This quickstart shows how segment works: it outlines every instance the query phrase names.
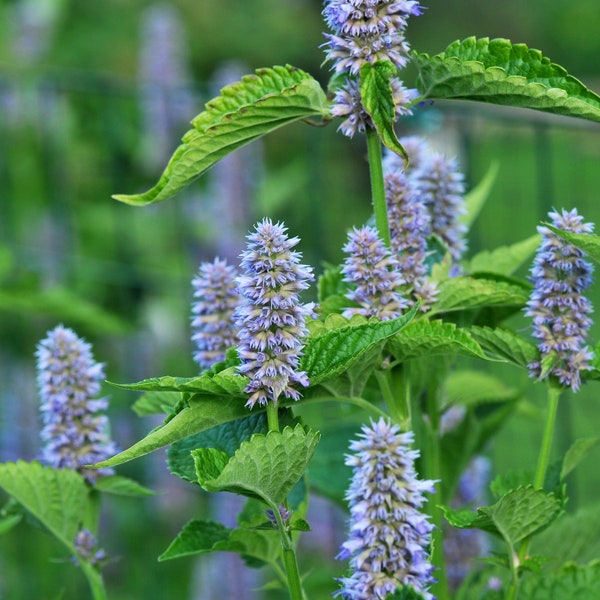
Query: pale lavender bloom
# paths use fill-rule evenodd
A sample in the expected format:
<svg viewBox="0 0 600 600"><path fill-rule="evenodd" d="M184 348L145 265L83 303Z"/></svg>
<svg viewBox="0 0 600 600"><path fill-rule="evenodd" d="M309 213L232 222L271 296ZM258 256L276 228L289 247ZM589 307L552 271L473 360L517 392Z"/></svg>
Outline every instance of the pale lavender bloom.
<svg viewBox="0 0 600 600"><path fill-rule="evenodd" d="M538 345L542 357L540 362L532 362L529 366L531 377L554 375L564 385L577 392L581 383L580 371L589 370L593 353L586 343L592 321L589 315L592 311L591 302L581 293L591 285L593 268L581 250L565 241L546 227L540 226L537 231L542 235L542 242L535 257L530 278L534 286L527 306L526 315L533 318L533 336L539 340ZM555 228L574 233L592 233L593 223L583 223L583 217L574 210L548 213ZM543 366L549 369L542 373Z"/></svg>
<svg viewBox="0 0 600 600"><path fill-rule="evenodd" d="M466 250L467 246L465 236L468 227L459 220L466 212L464 197L464 176L459 170L457 160L446 158L443 154L435 152L416 169L412 175L424 202L431 213L431 232L440 238L447 248L453 260L458 263Z"/></svg>
<svg viewBox="0 0 600 600"><path fill-rule="evenodd" d="M350 450L354 453L346 457L346 464L353 467L353 477L346 495L350 508L350 538L342 544L338 559L349 559L351 574L339 580L343 587L334 594L349 600L383 600L399 587L410 585L427 600L435 598L428 591L429 585L435 581L432 575L433 567L429 560L428 554L433 526L421 509L426 501L424 492L434 493L434 481L417 479L414 463L419 455L418 451L409 449L414 437L412 432L401 433L398 427L381 418L378 422L364 426L358 440L351 442Z"/></svg>
<svg viewBox="0 0 600 600"><path fill-rule="evenodd" d="M85 562L88 562L96 566L100 566L106 559L106 554L104 550L99 548L95 537L88 529L81 529L76 535L74 542L77 557Z"/></svg>
<svg viewBox="0 0 600 600"><path fill-rule="evenodd" d="M233 321L233 312L241 301L236 282L237 270L224 260L216 258L213 263L207 262L200 264L197 276L192 280L195 301L192 305L192 339L197 349L194 353L194 358L203 370L218 362L224 360L226 350L237 345L236 327Z"/></svg>
<svg viewBox="0 0 600 600"><path fill-rule="evenodd" d="M384 180L391 240L391 246L395 253L399 269L414 299L421 301L421 310L426 311L436 299L437 289L434 282L427 281L427 238L431 233L431 216L422 198L402 169L397 166L395 159L391 161L386 158L384 172Z"/></svg>
<svg viewBox="0 0 600 600"><path fill-rule="evenodd" d="M405 164L404 158L394 153L387 153L385 159L385 163L388 170L403 170L409 178L424 165L432 151L429 143L425 138L415 135L410 136L404 136L399 138L399 142L404 148L409 160L408 165Z"/></svg>
<svg viewBox="0 0 600 600"><path fill-rule="evenodd" d="M348 234L348 241L343 248L344 252L348 254L342 269L345 281L355 285L345 296L361 306L346 309L342 314L347 318L357 314L367 317L375 317L383 321L399 317L408 304L402 295L400 289L406 284L398 268L398 261L389 251L381 239L376 229L367 225L359 229L355 228Z"/></svg>
<svg viewBox="0 0 600 600"><path fill-rule="evenodd" d="M98 476L113 474L113 469L91 469L85 467L102 461L116 453L116 447L108 434L108 418L104 413L108 404L106 398L94 399L100 391L100 382L104 377L104 365L94 361L90 345L78 337L72 330L59 325L39 343L36 354L38 374L37 378L40 395L43 426L41 437L43 444L41 459L43 463L55 468L66 468L78 471L92 484Z"/></svg>
<svg viewBox="0 0 600 600"><path fill-rule="evenodd" d="M327 0L323 12L327 24L333 33L324 35L328 41L323 45L327 48L326 60L332 60L335 73L348 75L346 81L336 94L332 108L333 115L346 117L339 129L350 138L358 131L364 132L367 127L373 128L373 122L364 110L358 86L358 77L361 67L366 64L374 64L380 61L391 61L397 69L403 68L408 61L409 45L404 35L408 16L421 14L421 7L417 1L395 0ZM391 81L396 116L412 113L406 106L419 95L416 90L409 90L404 87L399 79L394 77Z"/></svg>
<svg viewBox="0 0 600 600"><path fill-rule="evenodd" d="M249 377L251 381L245 390L250 396L246 406L252 408L256 402L264 406L270 399L276 404L280 395L297 400L301 397L295 386L307 387L309 383L306 373L297 370L304 340L308 333L305 322L307 317L314 317L314 303L301 304L298 293L309 287L309 282L314 280L311 267L300 264L301 254L291 249L299 243L299 238L289 238L286 233L287 228L278 223L274 224L267 218L255 225L255 231L248 235L248 247L242 254L241 266L243 273L238 279L238 288L243 300L234 313L239 339L238 353L241 360L240 373Z"/></svg>

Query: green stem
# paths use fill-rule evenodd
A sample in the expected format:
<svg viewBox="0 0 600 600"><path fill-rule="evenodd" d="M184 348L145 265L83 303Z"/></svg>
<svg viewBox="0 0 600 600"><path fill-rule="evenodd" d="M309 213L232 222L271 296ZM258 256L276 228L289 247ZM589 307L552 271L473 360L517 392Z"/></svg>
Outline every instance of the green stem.
<svg viewBox="0 0 600 600"><path fill-rule="evenodd" d="M368 127L366 132L369 168L371 184L372 198L376 224L380 236L388 248L391 244L386 202L382 162L382 150L379 135L375 129Z"/></svg>
<svg viewBox="0 0 600 600"><path fill-rule="evenodd" d="M93 600L106 600L107 598L106 592L104 586L103 580L101 575L94 566L87 562L81 561L80 563L82 570L88 581L92 594Z"/></svg>
<svg viewBox="0 0 600 600"><path fill-rule="evenodd" d="M291 536L282 520L279 508L273 505L271 507L276 519L281 540L283 560L287 578L288 588L290 595L290 600L304 600L305 596L302 587L293 541Z"/></svg>
<svg viewBox="0 0 600 600"><path fill-rule="evenodd" d="M548 403L544 431L533 484L535 489L543 489L548 466L557 413L560 394L562 389L551 384L548 388ZM532 539L529 537L522 541L519 548L517 562L517 566L523 562L527 557ZM519 584L518 570L515 569L512 582L507 595L507 600L516 600Z"/></svg>
<svg viewBox="0 0 600 600"><path fill-rule="evenodd" d="M279 431L278 408L277 404L268 401L266 409L268 423L268 427L269 431Z"/></svg>

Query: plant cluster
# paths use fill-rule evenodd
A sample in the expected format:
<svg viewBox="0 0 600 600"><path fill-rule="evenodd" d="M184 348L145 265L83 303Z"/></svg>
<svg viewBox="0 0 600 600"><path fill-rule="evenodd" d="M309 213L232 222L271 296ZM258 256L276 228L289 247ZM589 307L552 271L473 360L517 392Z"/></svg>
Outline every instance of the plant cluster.
<svg viewBox="0 0 600 600"><path fill-rule="evenodd" d="M145 393L135 403L140 413L166 413L165 422L131 447L117 453L102 415L107 402L96 399L103 367L92 360L89 346L69 330L59 326L39 345L38 358L44 449L39 462L0 465L0 484L16 502L1 515L5 530L16 524L25 508L58 537L81 564L97 600L106 597L100 569L107 556L98 546L98 497L101 492L148 493L144 488L113 473L116 466L168 445L169 471L208 492L231 492L247 499L235 528L199 518L189 521L158 560L222 551L239 552L250 566L267 566L292 600L308 599L305 577L296 552L299 537L311 530L306 518L311 490L348 505L348 534L338 554L346 569L332 595L352 600L544 599L599 596L598 562L546 566L552 551L534 543L549 528L561 532L568 497L565 479L600 439L575 440L565 456L550 464L551 446L559 399L600 377L590 333L592 307L584 294L592 281L592 260L600 260L600 240L575 209L552 212L530 239L467 258L466 235L485 197L480 192L467 194L458 163L418 137L397 138L395 122L432 98L453 98L519 106L600 121L600 98L539 52L503 39L467 39L434 56L411 51L405 35L409 18L422 15L417 1L365 0L326 0L323 13L329 29L324 45L333 73L327 93L311 75L287 65L262 69L223 89L196 119L156 185L144 194L115 198L139 206L166 200L235 149L286 124L319 116L325 124L339 117L342 134L366 137L372 188L373 219L350 230L343 265L327 265L316 279L317 303L301 299L315 279L284 224L263 218L249 235L238 269L219 259L201 265L193 281L192 338L200 374L192 377L163 376L120 386ZM489 464L483 455L496 434L517 409L525 392L485 371L465 369L464 356L479 365L502 363L525 373L547 389L546 420L537 464L529 472L496 476L489 487L494 500L488 500ZM313 430L302 407L332 404L337 416ZM416 87L408 90L400 78L409 60L418 68ZM531 333L512 329L509 318L521 314L531 319ZM324 455L346 478L313 467ZM529 279L517 274L533 258ZM51 500L68 497L58 510ZM321 452L320 439L332 442Z"/></svg>

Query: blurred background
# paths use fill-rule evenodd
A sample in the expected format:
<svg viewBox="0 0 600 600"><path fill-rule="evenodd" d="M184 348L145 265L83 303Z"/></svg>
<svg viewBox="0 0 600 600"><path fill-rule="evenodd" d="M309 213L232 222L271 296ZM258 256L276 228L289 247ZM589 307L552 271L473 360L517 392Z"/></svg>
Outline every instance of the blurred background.
<svg viewBox="0 0 600 600"><path fill-rule="evenodd" d="M200 262L218 255L235 260L253 223L264 216L285 220L292 234L301 236L304 258L319 273L324 262L338 262L348 228L363 223L371 211L364 139L346 140L332 126L322 129L295 123L235 153L175 198L155 206L136 208L111 200L111 194L142 192L155 182L191 120L222 87L259 67L289 63L306 70L326 85L329 73L323 62L321 4L318 0L199 0L145 1L3 0L0 13L0 461L36 458L39 426L34 354L37 342L59 322L69 326L93 344L96 360L106 363L108 380L127 383L158 375L195 376L189 327L192 277ZM489 200L469 234L470 253L516 242L530 236L551 208L578 208L587 220L600 222L600 127L596 124L521 110L440 101L400 123L400 134L419 133L460 159L469 188L478 183L495 161L500 170ZM152 499L109 499L100 541L114 559L105 571L110 599L171 598L211 600L221 573L208 558L155 562L188 518L202 518L209 509L229 519L227 499L210 505L200 490L166 473L164 452L159 452L118 469L162 493ZM600 6L596 0L512 0L501 3L430 0L423 16L411 20L408 37L413 48L433 54L442 51L451 41L471 35L508 38L539 49L593 89L600 92ZM42 533L23 527L0 538L0 599L86 598L86 583L60 547ZM532 467L541 431L541 413L531 410L518 415L488 451L497 471ZM556 451L566 448L572 438L595 434L600 412L593 386L563 402ZM137 417L130 408L137 395L109 387L113 436L124 449L161 421ZM344 567L333 562L344 517L339 508L315 498L311 523L330 567L320 578L340 576ZM569 484L572 509L595 501L600 476L587 461ZM276 592L253 593L237 590L229 598L279 598ZM527 387L525 376L511 369L506 375ZM241 587L259 587L264 581L259 573ZM314 588L331 592L336 584L315 581ZM530 385L531 406L543 406ZM592 291L596 307L600 305L598 283ZM415 77L409 68L404 82L410 87ZM229 569L240 570L233 558Z"/></svg>

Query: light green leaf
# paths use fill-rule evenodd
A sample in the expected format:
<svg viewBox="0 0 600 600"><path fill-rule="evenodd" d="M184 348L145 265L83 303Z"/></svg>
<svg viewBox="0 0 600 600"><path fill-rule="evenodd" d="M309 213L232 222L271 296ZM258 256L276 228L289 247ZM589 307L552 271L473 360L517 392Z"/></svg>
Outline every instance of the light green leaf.
<svg viewBox="0 0 600 600"><path fill-rule="evenodd" d="M277 531L260 531L244 529L230 529L218 523L208 521L190 520L162 555L157 560L162 561L218 551L236 552L246 557L251 557L262 562L273 563L277 560L280 550L280 541Z"/></svg>
<svg viewBox="0 0 600 600"><path fill-rule="evenodd" d="M165 200L186 186L226 155L254 140L286 124L314 115L329 116L326 95L314 78L300 69L288 65L260 69L253 75L246 76L241 80L222 89L220 96L207 103L205 110L192 121L193 128L184 135L182 145L177 149L156 185L145 193L134 195L115 195L114 198L126 203L140 206Z"/></svg>
<svg viewBox="0 0 600 600"><path fill-rule="evenodd" d="M287 426L282 432L272 431L265 435L256 434L248 442L243 442L232 458L221 452L210 449L199 449L192 452L195 461L199 484L208 491L228 491L260 499L276 509L286 497L302 476L318 444L319 434L312 432L305 432L300 424L293 429Z"/></svg>
<svg viewBox="0 0 600 600"><path fill-rule="evenodd" d="M463 310L478 309L486 307L509 307L520 308L524 306L528 299L528 291L522 286L502 281L464 276L451 278L441 283L437 300L431 309L430 314L437 314Z"/></svg>
<svg viewBox="0 0 600 600"><path fill-rule="evenodd" d="M534 344L523 338L511 330L503 328L494 328L473 326L469 328L470 334L480 345L488 357L498 360L503 360L524 368L527 368L530 363L539 359L539 352L537 348Z"/></svg>
<svg viewBox="0 0 600 600"><path fill-rule="evenodd" d="M547 112L583 118L600 122L600 97L567 72L564 68L553 63L538 50L530 49L524 44L512 44L508 39L470 38L452 43L444 52L432 57L426 54L413 53L413 58L418 70L417 87L424 98L433 98L473 100L496 104L535 109Z"/></svg>
<svg viewBox="0 0 600 600"><path fill-rule="evenodd" d="M93 486L99 491L116 495L138 497L155 495L154 491L140 484L134 480L126 477L116 475L99 477Z"/></svg>
<svg viewBox="0 0 600 600"><path fill-rule="evenodd" d="M352 364L361 359L362 355L375 345L383 342L397 333L411 321L418 311L418 307L413 307L410 311L395 319L387 321L369 320L359 317L353 317L350 321L339 315L330 315L324 323L315 323L311 328L311 333L304 348L300 366L301 370L306 371L312 386L320 383L341 373L350 368Z"/></svg>
<svg viewBox="0 0 600 600"><path fill-rule="evenodd" d="M161 392L148 392L144 394L136 400L132 407L136 414L141 417L157 414L170 414L182 397L181 393L175 392Z"/></svg>
<svg viewBox="0 0 600 600"><path fill-rule="evenodd" d="M371 118L382 142L388 149L403 157L408 162L408 156L405 150L398 140L394 129L395 115L395 106L390 79L397 76L397 69L391 61L385 60L373 64L365 63L360 70L360 93L363 106Z"/></svg>
<svg viewBox="0 0 600 600"><path fill-rule="evenodd" d="M544 226L569 243L581 250L594 261L600 262L600 236L591 234L587 234L567 232L557 228L550 224L544 222Z"/></svg>
<svg viewBox="0 0 600 600"><path fill-rule="evenodd" d="M520 597L530 600L588 600L600 598L600 561L595 561L583 567L572 563L567 563L557 570L546 570L537 576L531 576L524 579L520 592Z"/></svg>
<svg viewBox="0 0 600 600"><path fill-rule="evenodd" d="M541 241L541 236L537 234L527 239L510 246L504 246L497 248L492 251L483 251L475 255L465 267L465 271L469 273L493 273L508 276L513 275L518 268L531 258L537 249Z"/></svg>
<svg viewBox="0 0 600 600"><path fill-rule="evenodd" d="M472 189L464 195L464 201L466 210L465 214L459 217L460 222L470 228L480 212L491 193L491 191L496 180L499 169L499 163L496 161L492 161L483 179Z"/></svg>
<svg viewBox="0 0 600 600"><path fill-rule="evenodd" d="M600 436L595 436L593 437L581 438L576 440L569 449L565 455L561 469L560 478L563 479L593 450L600 442Z"/></svg>
<svg viewBox="0 0 600 600"><path fill-rule="evenodd" d="M467 407L471 407L492 402L512 402L521 396L521 392L514 388L507 386L505 382L490 374L479 370L456 370L450 373L445 383L445 393L449 404L456 404Z"/></svg>
<svg viewBox="0 0 600 600"><path fill-rule="evenodd" d="M13 514L9 515L0 517L0 536L8 532L14 527L22 520L23 516L22 514Z"/></svg>
<svg viewBox="0 0 600 600"><path fill-rule="evenodd" d="M440 320L429 321L422 319L411 323L389 341L388 346L395 358L400 361L427 356L443 354L451 354L475 357L485 359L485 355L477 342L469 335L468 331L458 328L454 323L447 323Z"/></svg>
<svg viewBox="0 0 600 600"><path fill-rule="evenodd" d="M74 554L74 540L82 520L88 493L82 476L76 471L46 467L37 462L19 461L15 463L8 462L0 465L0 486L36 518Z"/></svg>
<svg viewBox="0 0 600 600"><path fill-rule="evenodd" d="M478 508L476 514L469 511L454 511L448 508L444 510L446 518L453 526L461 528L477 528L502 536L512 549L520 541L532 535L547 525L558 516L561 510L561 503L554 495L530 486L514 489L502 496L494 505Z"/></svg>

